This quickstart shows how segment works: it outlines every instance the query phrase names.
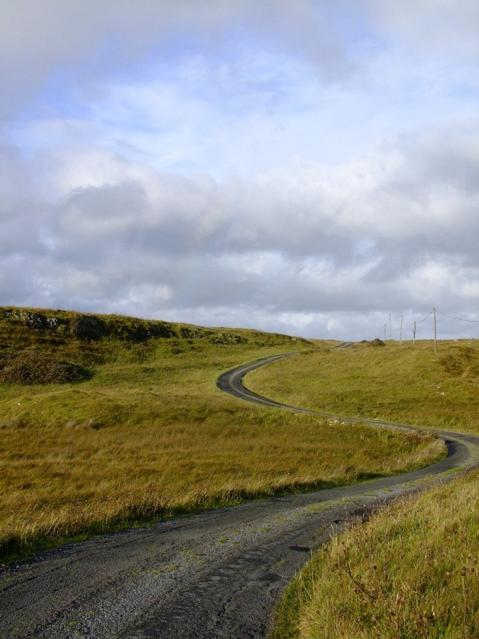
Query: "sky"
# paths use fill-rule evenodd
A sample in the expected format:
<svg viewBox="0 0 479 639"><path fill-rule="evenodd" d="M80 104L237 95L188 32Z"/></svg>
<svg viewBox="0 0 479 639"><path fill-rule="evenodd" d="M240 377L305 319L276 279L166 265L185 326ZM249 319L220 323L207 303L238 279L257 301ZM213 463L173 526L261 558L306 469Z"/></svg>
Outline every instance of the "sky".
<svg viewBox="0 0 479 639"><path fill-rule="evenodd" d="M382 336L391 316L392 337L398 338L401 314L404 337L410 337L413 320L418 321L418 338L432 337L431 308L437 306L439 337L479 337L479 3L475 0L119 0L0 0L0 304L124 314L207 325L244 326L319 338L368 339Z"/></svg>

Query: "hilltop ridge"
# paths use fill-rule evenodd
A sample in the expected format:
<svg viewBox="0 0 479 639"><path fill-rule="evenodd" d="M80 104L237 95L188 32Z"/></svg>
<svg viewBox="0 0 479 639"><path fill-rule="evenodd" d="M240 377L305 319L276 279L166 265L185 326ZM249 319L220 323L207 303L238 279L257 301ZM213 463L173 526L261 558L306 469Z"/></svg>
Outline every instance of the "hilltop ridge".
<svg viewBox="0 0 479 639"><path fill-rule="evenodd" d="M182 344L203 342L221 345L246 344L261 346L283 345L298 342L305 344L310 343L302 338L250 329L232 328L212 328L160 320L149 320L126 316L110 314L98 314L61 310L15 307L0 307L0 350L4 352L26 349L40 349L44 351L76 354L81 361L107 359L121 351L143 353L160 341L168 343L174 348L180 348Z"/></svg>

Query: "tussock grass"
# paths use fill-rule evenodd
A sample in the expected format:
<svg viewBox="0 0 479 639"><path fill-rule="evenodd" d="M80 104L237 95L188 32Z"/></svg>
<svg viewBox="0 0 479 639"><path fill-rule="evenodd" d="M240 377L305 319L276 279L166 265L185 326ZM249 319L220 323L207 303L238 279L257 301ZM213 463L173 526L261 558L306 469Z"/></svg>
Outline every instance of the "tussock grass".
<svg viewBox="0 0 479 639"><path fill-rule="evenodd" d="M386 508L362 525L355 525L315 555L312 560L287 588L270 639L472 639L479 636L479 471L474 471L453 483Z"/></svg>
<svg viewBox="0 0 479 639"><path fill-rule="evenodd" d="M214 385L219 373L244 361L310 345L287 337L255 332L188 328L188 337L181 337L181 327L174 327L173 337L151 336L140 342L131 341L130 328L142 322L125 318L125 337L115 317L113 330L100 337L80 337L68 333L80 321L74 314L65 319L63 336L45 320L17 314L0 319L0 342L7 345L9 352L26 347L76 363L87 362L95 375L83 383L23 386L0 384L0 552L5 556L20 553L76 535L102 531L144 520L284 491L343 484L370 477L394 473L431 462L444 454L443 445L432 438L397 434L360 427L333 425L313 417L253 407L220 392ZM41 315L52 321L58 314L42 310ZM108 326L108 318L100 317L100 326Z"/></svg>
<svg viewBox="0 0 479 639"><path fill-rule="evenodd" d="M431 342L418 342L415 347L409 343L400 344L388 342L386 347L372 349L369 344L358 344L346 349L323 348L315 352L304 352L300 356L279 362L272 368L255 370L248 379L248 385L256 391L285 402L346 415L357 415L380 418L403 423L462 431L479 432L479 341L474 340L440 342L437 355L433 351Z"/></svg>

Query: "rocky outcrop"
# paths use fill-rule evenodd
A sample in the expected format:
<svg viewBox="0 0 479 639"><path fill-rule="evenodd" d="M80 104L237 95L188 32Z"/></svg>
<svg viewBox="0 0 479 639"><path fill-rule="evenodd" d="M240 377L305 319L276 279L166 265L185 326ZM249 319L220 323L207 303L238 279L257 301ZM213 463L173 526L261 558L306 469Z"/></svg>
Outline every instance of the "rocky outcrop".
<svg viewBox="0 0 479 639"><path fill-rule="evenodd" d="M11 310L6 309L3 314L5 318L20 322L29 327L40 330L57 330L62 326L64 326L68 323L64 320L54 316L48 316L40 312L23 310L19 309Z"/></svg>
<svg viewBox="0 0 479 639"><path fill-rule="evenodd" d="M79 315L72 321L71 330L71 334L76 337L82 339L97 340L102 338L108 336L108 332L107 327L103 321L94 316L84 315Z"/></svg>
<svg viewBox="0 0 479 639"><path fill-rule="evenodd" d="M203 340L214 344L235 345L249 343L255 343L259 346L286 343L297 340L307 344L305 339L291 337L274 333L264 333L252 330L246 331L222 328L213 329L199 326L180 324L157 320L146 320L115 315L99 315L58 310L0 307L0 348L10 348L14 343L16 347L25 348L40 343L54 345L62 344L70 338L88 343L91 347L103 340L118 340L134 343L142 343L154 338L192 340Z"/></svg>
<svg viewBox="0 0 479 639"><path fill-rule="evenodd" d="M102 318L90 314L72 313L61 311L46 312L23 309L4 309L3 317L13 323L20 324L32 330L62 337L71 336L82 340L95 341L105 338L115 338L127 341L142 342L154 337L159 338L179 337L179 335L172 325L167 322L145 321L106 315ZM192 336L196 336L193 331L187 331Z"/></svg>

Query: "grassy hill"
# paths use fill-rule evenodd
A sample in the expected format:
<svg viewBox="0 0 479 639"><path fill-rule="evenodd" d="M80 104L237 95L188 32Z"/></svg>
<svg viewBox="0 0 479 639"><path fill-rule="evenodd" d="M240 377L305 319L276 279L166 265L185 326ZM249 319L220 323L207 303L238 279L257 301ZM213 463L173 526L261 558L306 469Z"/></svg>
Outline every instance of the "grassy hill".
<svg viewBox="0 0 479 639"><path fill-rule="evenodd" d="M318 418L255 407L221 393L214 383L221 372L245 361L290 350L328 349L328 343L311 344L298 338L250 330L218 329L124 317L81 314L62 311L4 308L0 310L0 554L7 557L76 536L89 534L186 511L237 502L242 499L284 491L348 483L370 476L393 473L427 463L443 454L443 446L437 440L330 424ZM85 372L70 379L71 370Z"/></svg>
<svg viewBox="0 0 479 639"><path fill-rule="evenodd" d="M95 366L111 363L142 363L164 351L177 354L194 349L207 349L210 345L225 346L235 345L260 347L279 346L290 347L294 345L301 347L311 344L305 339L278 334L242 329L207 328L187 324L148 320L116 315L89 314L58 310L6 307L0 309L0 381L29 384L77 381L89 378Z"/></svg>
<svg viewBox="0 0 479 639"><path fill-rule="evenodd" d="M439 342L438 352L434 353L431 342L425 341L410 343L389 342L386 347L377 348L368 343L358 343L346 349L302 353L299 357L279 362L272 370L258 369L249 379L249 386L258 392L292 404L330 411L340 414L383 418L393 421L432 427L479 433L479 340L451 340Z"/></svg>
<svg viewBox="0 0 479 639"><path fill-rule="evenodd" d="M188 324L144 319L115 315L90 314L59 310L7 307L0 308L0 352L10 352L22 349L40 349L44 352L73 358L79 364L99 364L109 361L142 361L153 355L158 344L168 344L171 349L179 352L193 343L224 345L253 345L258 347L277 346L297 344L303 346L310 344L307 340L290 336L247 329L206 328Z"/></svg>

